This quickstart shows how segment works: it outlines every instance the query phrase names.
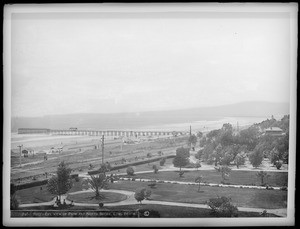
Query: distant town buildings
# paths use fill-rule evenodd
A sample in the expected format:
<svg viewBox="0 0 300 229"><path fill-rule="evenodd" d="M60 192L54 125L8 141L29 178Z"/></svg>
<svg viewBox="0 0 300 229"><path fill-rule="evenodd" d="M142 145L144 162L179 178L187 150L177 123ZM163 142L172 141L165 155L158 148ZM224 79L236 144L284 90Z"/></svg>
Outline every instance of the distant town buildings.
<svg viewBox="0 0 300 229"><path fill-rule="evenodd" d="M265 134L273 136L280 136L284 135L284 134L283 130L278 127L271 127L267 129L265 129Z"/></svg>

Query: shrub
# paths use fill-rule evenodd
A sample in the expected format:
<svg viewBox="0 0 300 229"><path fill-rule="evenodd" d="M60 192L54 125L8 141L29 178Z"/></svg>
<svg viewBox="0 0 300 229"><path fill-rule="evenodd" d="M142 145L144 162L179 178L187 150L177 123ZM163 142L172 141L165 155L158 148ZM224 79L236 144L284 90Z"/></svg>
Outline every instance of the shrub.
<svg viewBox="0 0 300 229"><path fill-rule="evenodd" d="M224 197L210 198L207 204L211 209L213 214L219 217L237 217L238 210L237 207L231 204L231 199L223 196Z"/></svg>
<svg viewBox="0 0 300 229"><path fill-rule="evenodd" d="M152 154L151 153L147 153L147 157L150 158L152 157Z"/></svg>
<svg viewBox="0 0 300 229"><path fill-rule="evenodd" d="M261 181L261 185L263 185L261 186L266 185L265 180L265 178L269 177L271 175L267 174L268 173L264 171L260 171L256 173L256 175Z"/></svg>
<svg viewBox="0 0 300 229"><path fill-rule="evenodd" d="M134 174L134 169L132 167L128 167L126 170L126 171L129 176L133 176Z"/></svg>
<svg viewBox="0 0 300 229"><path fill-rule="evenodd" d="M78 177L76 177L74 178L76 182L79 182L80 180L80 178Z"/></svg>
<svg viewBox="0 0 300 229"><path fill-rule="evenodd" d="M156 187L156 183L151 183L147 185L151 188L155 188Z"/></svg>
<svg viewBox="0 0 300 229"><path fill-rule="evenodd" d="M281 168L282 164L280 161L277 161L275 165L278 170Z"/></svg>
<svg viewBox="0 0 300 229"><path fill-rule="evenodd" d="M261 165L262 161L264 156L263 157L263 152L262 152L258 150L254 149L254 150L249 156L250 164L251 162L252 166L256 168Z"/></svg>
<svg viewBox="0 0 300 229"><path fill-rule="evenodd" d="M135 199L139 202L140 202L141 204L144 199L148 199L150 197L151 193L151 191L146 189L147 188L144 188L140 189L136 190L136 191L134 195Z"/></svg>
<svg viewBox="0 0 300 229"><path fill-rule="evenodd" d="M165 158L164 158L160 160L160 166L163 166L165 164L166 160Z"/></svg>
<svg viewBox="0 0 300 229"><path fill-rule="evenodd" d="M179 171L179 176L182 177L183 176L185 172L183 171Z"/></svg>
<svg viewBox="0 0 300 229"><path fill-rule="evenodd" d="M287 191L287 186L284 186L280 188L280 190Z"/></svg>
<svg viewBox="0 0 300 229"><path fill-rule="evenodd" d="M11 194L10 201L10 209L13 210L17 210L19 206L19 203L14 193L12 196Z"/></svg>
<svg viewBox="0 0 300 229"><path fill-rule="evenodd" d="M200 149L195 156L196 159L201 159L202 155L203 155L204 151L203 149Z"/></svg>
<svg viewBox="0 0 300 229"><path fill-rule="evenodd" d="M155 174L157 174L159 169L158 169L157 165L153 165L153 169Z"/></svg>
<svg viewBox="0 0 300 229"><path fill-rule="evenodd" d="M201 165L200 161L197 161L195 165L194 163L195 168L198 170L198 168L202 167L201 166Z"/></svg>

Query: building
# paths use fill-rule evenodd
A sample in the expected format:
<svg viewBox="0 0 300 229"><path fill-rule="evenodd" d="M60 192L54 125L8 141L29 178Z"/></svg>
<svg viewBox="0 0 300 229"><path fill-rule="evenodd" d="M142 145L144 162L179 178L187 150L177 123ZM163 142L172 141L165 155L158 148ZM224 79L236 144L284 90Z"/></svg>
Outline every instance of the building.
<svg viewBox="0 0 300 229"><path fill-rule="evenodd" d="M23 149L22 152L23 156L25 157L34 156L34 149L30 148L25 148L27 149Z"/></svg>
<svg viewBox="0 0 300 229"><path fill-rule="evenodd" d="M278 127L271 127L267 129L265 129L265 134L273 136L280 136L284 135L284 134L283 130Z"/></svg>

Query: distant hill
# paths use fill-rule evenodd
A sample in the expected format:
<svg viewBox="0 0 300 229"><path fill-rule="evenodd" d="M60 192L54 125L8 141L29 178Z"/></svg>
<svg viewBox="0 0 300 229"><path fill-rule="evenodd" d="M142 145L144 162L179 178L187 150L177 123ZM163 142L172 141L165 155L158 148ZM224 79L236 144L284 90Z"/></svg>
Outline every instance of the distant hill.
<svg viewBox="0 0 300 229"><path fill-rule="evenodd" d="M11 123L13 132L17 131L18 128L41 128L60 129L74 127L81 129L132 129L145 126L165 124L176 123L182 123L205 120L217 120L224 117L271 117L271 115L282 115L289 114L289 103L255 102L243 102L229 105L194 108L178 110L158 111L154 111L135 113L114 113L84 114L80 113L76 114L60 115L52 115L32 118L28 117L12 117Z"/></svg>

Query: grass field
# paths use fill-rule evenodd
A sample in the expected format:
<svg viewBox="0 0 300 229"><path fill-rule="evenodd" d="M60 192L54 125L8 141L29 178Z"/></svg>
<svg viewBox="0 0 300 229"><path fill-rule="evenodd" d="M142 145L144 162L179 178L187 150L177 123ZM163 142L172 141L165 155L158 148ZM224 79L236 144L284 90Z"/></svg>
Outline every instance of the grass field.
<svg viewBox="0 0 300 229"><path fill-rule="evenodd" d="M164 183L157 183L157 187L152 189L151 188L152 193L151 198L155 200L190 203L195 203L204 204L211 198L219 196L224 196L231 197L232 201L238 206L243 207L274 208L287 208L287 191L277 190L266 190L250 189L234 188L216 187L202 186L199 193L197 185L188 185ZM21 203L34 203L48 201L52 200L54 196L49 193L45 185L43 186L35 187L17 191L17 197ZM148 185L151 182L129 181L121 181L109 184L109 188L122 190L135 191L139 188L144 187L150 189ZM73 186L69 192L70 193L82 190L82 178L77 182L73 181ZM176 172L161 172L161 174L165 173L170 174L180 180L188 181L188 177L180 178ZM237 173L236 178L238 181L238 174L247 177L247 173L253 172L248 170L246 174L244 171L232 171ZM274 183L278 178L276 176L283 173L273 173L274 179L273 177ZM190 179L192 179L192 175L198 172L191 171L186 173L190 175ZM216 171L204 171L208 173ZM150 175L160 175L151 173ZM139 178L136 174L135 178ZM148 174L141 174L141 176Z"/></svg>
<svg viewBox="0 0 300 229"><path fill-rule="evenodd" d="M47 191L47 185L41 185L43 186L38 186L30 188L19 190L16 193L17 198L20 204L34 203L47 202L52 200L55 196L51 194L51 193ZM82 180L81 180L77 182L73 181L73 185L69 192L74 192L83 190L82 189Z"/></svg>
<svg viewBox="0 0 300 229"><path fill-rule="evenodd" d="M142 178L150 179L169 180L190 182L194 182L196 177L203 176L203 182L214 183L221 183L222 179L221 174L215 170L202 170L196 171L185 171L184 176L180 178L177 171L164 171L154 174L154 172L150 173L137 174L132 177L137 179ZM245 185L261 185L261 181L256 175L257 171L244 171L232 170L226 183L232 184ZM264 180L268 185L275 186L287 186L288 178L288 172L266 172L270 175ZM151 169L152 169L152 166L145 165ZM125 175L124 177L130 177Z"/></svg>
<svg viewBox="0 0 300 229"><path fill-rule="evenodd" d="M74 194L69 194L67 198L68 200L72 200L77 203L89 203L98 204L99 202L104 203L112 203L121 201L127 199L127 196L123 194L118 193L114 193L107 191L106 192L102 191L100 193L101 198L97 199L95 197L95 193L93 192L82 193Z"/></svg>
<svg viewBox="0 0 300 229"><path fill-rule="evenodd" d="M55 196L48 192L46 187L45 185L43 186L36 187L20 190L19 189L16 193L17 200L18 200L20 204L38 203L52 201ZM42 191L41 189L42 187Z"/></svg>
<svg viewBox="0 0 300 229"><path fill-rule="evenodd" d="M176 202L191 203L205 204L209 199L219 196L223 196L230 197L233 203L240 207L252 207L272 209L281 208L287 208L287 191L275 190L266 190L250 189L215 187L211 187L205 186L201 187L201 191L197 193L198 187L197 185L187 185L163 183L158 183L156 188L150 190L152 191L151 199L156 200ZM149 182L125 181L119 181L121 182L114 183L110 185L110 188L123 190L134 191L138 189L143 187L151 189L148 186Z"/></svg>

